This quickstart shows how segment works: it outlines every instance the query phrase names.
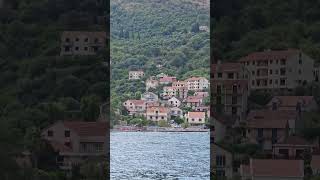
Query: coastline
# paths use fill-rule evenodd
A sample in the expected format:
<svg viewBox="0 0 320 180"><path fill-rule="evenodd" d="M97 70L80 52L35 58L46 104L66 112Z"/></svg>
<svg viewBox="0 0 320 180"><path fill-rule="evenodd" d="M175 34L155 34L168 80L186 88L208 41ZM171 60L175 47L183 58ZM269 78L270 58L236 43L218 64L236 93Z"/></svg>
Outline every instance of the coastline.
<svg viewBox="0 0 320 180"><path fill-rule="evenodd" d="M110 132L210 132L210 129L206 129L197 127L185 128L177 128L165 127L167 128L159 127L138 127L124 126L120 126L122 127L118 127L111 129L110 128Z"/></svg>

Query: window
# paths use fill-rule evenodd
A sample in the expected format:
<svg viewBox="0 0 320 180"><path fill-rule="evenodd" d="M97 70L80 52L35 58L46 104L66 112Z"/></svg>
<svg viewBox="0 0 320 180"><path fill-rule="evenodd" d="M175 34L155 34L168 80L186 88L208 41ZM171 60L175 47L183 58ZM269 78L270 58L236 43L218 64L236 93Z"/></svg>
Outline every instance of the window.
<svg viewBox="0 0 320 180"><path fill-rule="evenodd" d="M286 76L286 69L285 68L281 68L280 71L280 75L284 76L285 74Z"/></svg>
<svg viewBox="0 0 320 180"><path fill-rule="evenodd" d="M94 42L97 43L99 42L99 39L97 38L95 38Z"/></svg>
<svg viewBox="0 0 320 180"><path fill-rule="evenodd" d="M217 105L221 104L221 96L219 96L216 98L217 100L216 104L219 104Z"/></svg>
<svg viewBox="0 0 320 180"><path fill-rule="evenodd" d="M221 94L222 92L221 85L217 85L217 94Z"/></svg>
<svg viewBox="0 0 320 180"><path fill-rule="evenodd" d="M235 85L233 85L233 93L236 94L237 94L237 86Z"/></svg>
<svg viewBox="0 0 320 180"><path fill-rule="evenodd" d="M222 73L218 73L218 78L222 78Z"/></svg>
<svg viewBox="0 0 320 180"><path fill-rule="evenodd" d="M203 121L201 120L203 119L199 118L199 122Z"/></svg>
<svg viewBox="0 0 320 180"><path fill-rule="evenodd" d="M228 73L228 79L233 79L234 77L234 73Z"/></svg>
<svg viewBox="0 0 320 180"><path fill-rule="evenodd" d="M86 37L84 41L87 42L90 40L87 38Z"/></svg>
<svg viewBox="0 0 320 180"><path fill-rule="evenodd" d="M67 130L65 132L65 137L70 137L70 132L71 131Z"/></svg>
<svg viewBox="0 0 320 180"><path fill-rule="evenodd" d="M236 107L232 107L232 115L236 115L237 113L237 108Z"/></svg>
<svg viewBox="0 0 320 180"><path fill-rule="evenodd" d="M252 71L252 75L255 75L255 71Z"/></svg>
<svg viewBox="0 0 320 180"><path fill-rule="evenodd" d="M78 51L79 49L79 47L75 47L75 50Z"/></svg>
<svg viewBox="0 0 320 180"><path fill-rule="evenodd" d="M270 79L269 82L270 85L272 85L272 79Z"/></svg>
<svg viewBox="0 0 320 180"><path fill-rule="evenodd" d="M216 165L221 167L222 165L222 167L225 166L226 162L226 159L224 155L217 155L216 158Z"/></svg>
<svg viewBox="0 0 320 180"><path fill-rule="evenodd" d="M273 60L270 60L270 64L274 63L273 62Z"/></svg>
<svg viewBox="0 0 320 180"><path fill-rule="evenodd" d="M93 47L95 53L96 52L98 51L98 47L96 46Z"/></svg>
<svg viewBox="0 0 320 180"><path fill-rule="evenodd" d="M286 84L286 80L284 79L280 79L280 85L282 85L282 86Z"/></svg>
<svg viewBox="0 0 320 180"><path fill-rule="evenodd" d="M263 137L263 130L264 129L260 128L256 131L258 131L258 136L259 138Z"/></svg>
<svg viewBox="0 0 320 180"><path fill-rule="evenodd" d="M249 65L249 61L247 61L246 65L248 66Z"/></svg>
<svg viewBox="0 0 320 180"><path fill-rule="evenodd" d="M253 79L252 81L252 85L254 86L255 85L255 81Z"/></svg>
<svg viewBox="0 0 320 180"><path fill-rule="evenodd" d="M277 110L277 103L276 102L272 102L272 110Z"/></svg>
<svg viewBox="0 0 320 180"><path fill-rule="evenodd" d="M269 74L272 75L272 69L270 69Z"/></svg>
<svg viewBox="0 0 320 180"><path fill-rule="evenodd" d="M194 117L193 119L192 117L192 121L195 121Z"/></svg>
<svg viewBox="0 0 320 180"><path fill-rule="evenodd" d="M74 40L78 42L79 40L79 38L77 38Z"/></svg>
<svg viewBox="0 0 320 180"><path fill-rule="evenodd" d="M276 84L278 84L278 80L276 78L275 83Z"/></svg>
<svg viewBox="0 0 320 180"><path fill-rule="evenodd" d="M84 50L87 51L88 51L88 47L84 47Z"/></svg>
<svg viewBox="0 0 320 180"><path fill-rule="evenodd" d="M52 137L53 135L53 131L51 130L50 129L47 133L48 138L49 137Z"/></svg>
<svg viewBox="0 0 320 180"><path fill-rule="evenodd" d="M237 96L233 96L232 99L232 104L237 104Z"/></svg>
<svg viewBox="0 0 320 180"><path fill-rule="evenodd" d="M278 153L279 151L279 155L280 154L286 158L288 157L289 153L288 149L279 149Z"/></svg>
<svg viewBox="0 0 320 180"><path fill-rule="evenodd" d="M216 176L219 177L225 177L225 170L217 170L216 172ZM218 179L219 179L219 178L218 177Z"/></svg>
<svg viewBox="0 0 320 180"><path fill-rule="evenodd" d="M70 42L70 40L71 39L67 38L66 37L65 42Z"/></svg>
<svg viewBox="0 0 320 180"><path fill-rule="evenodd" d="M286 65L286 59L281 59L281 65Z"/></svg>
<svg viewBox="0 0 320 180"><path fill-rule="evenodd" d="M65 142L64 145L68 147L71 147L71 143L69 142Z"/></svg>
<svg viewBox="0 0 320 180"><path fill-rule="evenodd" d="M254 62L253 60L252 65L255 65L255 61Z"/></svg>
<svg viewBox="0 0 320 180"><path fill-rule="evenodd" d="M300 51L299 56L299 63L301 66L302 62L302 53Z"/></svg>
<svg viewBox="0 0 320 180"><path fill-rule="evenodd" d="M273 128L275 129L272 129L272 142L273 144L277 143L277 136L278 138L277 133L277 129Z"/></svg>

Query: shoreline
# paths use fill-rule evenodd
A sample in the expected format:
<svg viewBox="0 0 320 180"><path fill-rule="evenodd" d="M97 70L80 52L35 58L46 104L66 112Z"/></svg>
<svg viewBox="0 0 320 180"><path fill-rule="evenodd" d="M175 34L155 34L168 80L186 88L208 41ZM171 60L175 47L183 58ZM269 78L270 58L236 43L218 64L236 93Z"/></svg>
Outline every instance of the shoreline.
<svg viewBox="0 0 320 180"><path fill-rule="evenodd" d="M194 128L185 128L187 129L181 128L137 128L129 127L131 128L126 127L128 128L122 128L110 129L110 132L210 132L210 129Z"/></svg>

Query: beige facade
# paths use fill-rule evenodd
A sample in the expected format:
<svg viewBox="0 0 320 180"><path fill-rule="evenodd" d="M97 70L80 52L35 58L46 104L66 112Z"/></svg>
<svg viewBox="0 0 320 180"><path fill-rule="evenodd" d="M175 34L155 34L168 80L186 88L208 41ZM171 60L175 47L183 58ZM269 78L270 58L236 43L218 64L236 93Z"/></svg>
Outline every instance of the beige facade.
<svg viewBox="0 0 320 180"><path fill-rule="evenodd" d="M160 106L156 107L154 106L152 107L148 107L146 111L145 115L148 121L149 120L154 121L158 121L163 120L168 121L170 117L170 109L166 107Z"/></svg>
<svg viewBox="0 0 320 180"><path fill-rule="evenodd" d="M149 79L147 80L146 81L146 91L147 91L151 88L156 89L159 85L159 81L155 79Z"/></svg>
<svg viewBox="0 0 320 180"><path fill-rule="evenodd" d="M60 54L61 56L68 55L95 55L98 51L103 49L106 47L107 37L106 32L96 32L76 31L64 31L61 36L61 49Z"/></svg>
<svg viewBox="0 0 320 180"><path fill-rule="evenodd" d="M59 151L59 156L64 157L57 162L60 166L60 168L67 170L71 170L71 167L80 163L84 160L89 157L96 157L100 156L105 157L107 154L107 132L108 128L106 122L72 122L58 122L54 124L46 129L42 131L42 136L45 140L49 141L55 150Z"/></svg>
<svg viewBox="0 0 320 180"><path fill-rule="evenodd" d="M181 105L181 101L175 97L173 97L168 100L168 105L172 107L179 107Z"/></svg>
<svg viewBox="0 0 320 180"><path fill-rule="evenodd" d="M202 77L192 77L185 80L186 81L186 85L188 89L189 90L196 91L200 91L205 90L209 88L209 82L206 78Z"/></svg>
<svg viewBox="0 0 320 180"><path fill-rule="evenodd" d="M140 115L144 114L145 111L147 106L147 102L143 100L128 100L124 102L123 105L128 111L129 113L129 115Z"/></svg>
<svg viewBox="0 0 320 180"><path fill-rule="evenodd" d="M312 82L314 78L313 73L314 64L314 60L302 52L301 50L290 49L288 50L271 51L258 52L252 53L247 56L242 58L240 61L247 68L251 75L250 85L252 89L263 90L267 90L282 89L291 90L296 87L303 84L305 82Z"/></svg>
<svg viewBox="0 0 320 180"><path fill-rule="evenodd" d="M188 112L186 115L186 119L189 124L192 125L200 125L205 124L206 119L206 115L205 112Z"/></svg>
<svg viewBox="0 0 320 180"><path fill-rule="evenodd" d="M142 71L129 71L129 80L136 80L140 79L144 76L144 72Z"/></svg>

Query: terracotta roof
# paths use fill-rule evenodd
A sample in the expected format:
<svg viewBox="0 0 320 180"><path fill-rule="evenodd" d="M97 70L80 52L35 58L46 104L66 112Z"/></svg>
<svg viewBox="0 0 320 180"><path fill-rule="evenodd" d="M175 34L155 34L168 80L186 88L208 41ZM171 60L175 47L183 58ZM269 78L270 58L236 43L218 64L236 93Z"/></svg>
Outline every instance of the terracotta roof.
<svg viewBox="0 0 320 180"><path fill-rule="evenodd" d="M240 59L240 62L249 61L257 61L272 60L276 60L285 59L289 57L297 54L302 51L295 49L289 49L287 50L272 50L259 52L255 52L251 53L244 57Z"/></svg>
<svg viewBox="0 0 320 180"><path fill-rule="evenodd" d="M297 112L295 111L281 111L263 110L259 110L255 111L252 111L249 113L247 118L248 122L248 127L253 128L285 128L289 120L292 120L296 118L297 114Z"/></svg>
<svg viewBox="0 0 320 180"><path fill-rule="evenodd" d="M259 176L278 177L292 177L290 178L297 177L304 177L304 165L302 160L282 160L276 159L278 160L272 159L251 159L250 162L250 174L255 177Z"/></svg>
<svg viewBox="0 0 320 180"><path fill-rule="evenodd" d="M243 65L239 63L222 63L220 64L212 64L211 67L212 72L237 72L242 70L242 67Z"/></svg>
<svg viewBox="0 0 320 180"><path fill-rule="evenodd" d="M188 112L188 117L191 118L203 118L201 119L205 118L205 112Z"/></svg>
<svg viewBox="0 0 320 180"><path fill-rule="evenodd" d="M210 96L209 95L209 93L207 92L195 92L195 96L204 97Z"/></svg>
<svg viewBox="0 0 320 180"><path fill-rule="evenodd" d="M311 164L310 164L312 168L315 168L320 169L320 155L312 155L312 157Z"/></svg>
<svg viewBox="0 0 320 180"><path fill-rule="evenodd" d="M163 77L158 80L161 82L171 82L176 81L176 77L175 77L165 76L167 77Z"/></svg>
<svg viewBox="0 0 320 180"><path fill-rule="evenodd" d="M201 102L203 98L198 96L188 96L186 100L185 101L185 102L194 103Z"/></svg>
<svg viewBox="0 0 320 180"><path fill-rule="evenodd" d="M155 107L157 106L151 106L153 107L148 107L147 109L147 113L155 113L155 111L159 111L159 113L168 113L169 111L170 110L166 107L160 106Z"/></svg>
<svg viewBox="0 0 320 180"><path fill-rule="evenodd" d="M136 105L144 105L146 102L143 100L126 100L130 102L131 102Z"/></svg>
<svg viewBox="0 0 320 180"><path fill-rule="evenodd" d="M63 123L65 127L69 128L74 131L80 136L106 136L106 135L108 131L108 126L107 122L86 122L68 121L70 122L65 122Z"/></svg>
<svg viewBox="0 0 320 180"><path fill-rule="evenodd" d="M276 96L272 98L272 99L268 104L268 106L272 106L272 103L275 101L279 100L281 104L279 105L282 106L296 106L298 102L302 103L302 105L307 105L311 104L314 100L314 97L312 96Z"/></svg>

